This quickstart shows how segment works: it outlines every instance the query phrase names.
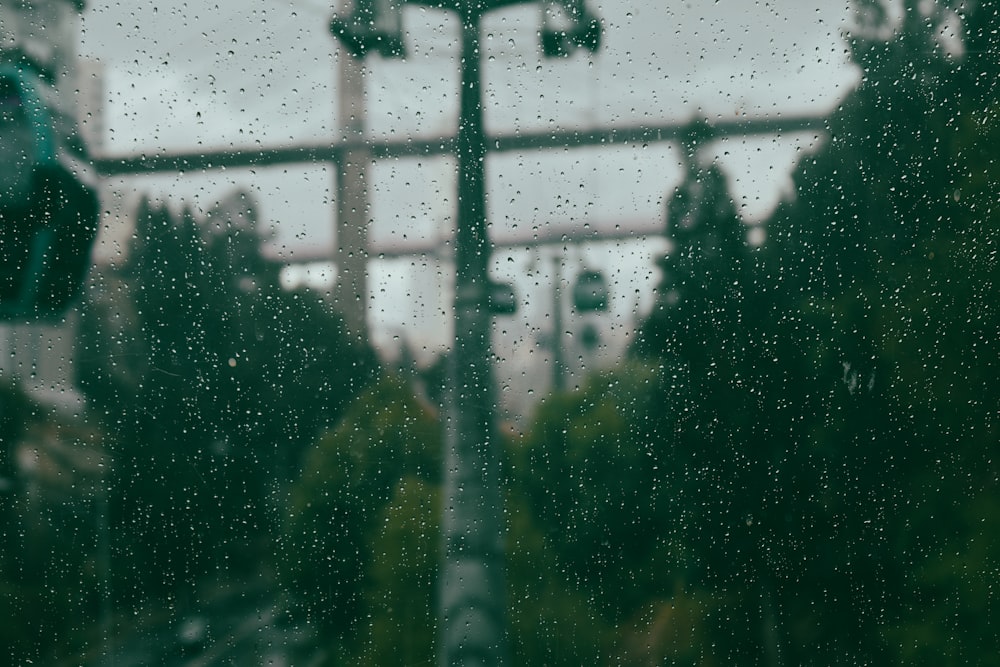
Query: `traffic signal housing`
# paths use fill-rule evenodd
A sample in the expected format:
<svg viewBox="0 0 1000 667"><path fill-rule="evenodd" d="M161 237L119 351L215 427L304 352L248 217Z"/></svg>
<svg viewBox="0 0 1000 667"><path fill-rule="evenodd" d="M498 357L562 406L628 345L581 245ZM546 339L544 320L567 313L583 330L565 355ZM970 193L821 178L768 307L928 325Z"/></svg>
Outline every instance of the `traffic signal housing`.
<svg viewBox="0 0 1000 667"><path fill-rule="evenodd" d="M47 99L52 93L51 86L30 70L13 65L2 65L0 69L0 320L50 318L62 314L78 294L90 265L90 257L97 231L99 208L93 172L86 163L82 147L73 135L60 130L68 125Z"/></svg>

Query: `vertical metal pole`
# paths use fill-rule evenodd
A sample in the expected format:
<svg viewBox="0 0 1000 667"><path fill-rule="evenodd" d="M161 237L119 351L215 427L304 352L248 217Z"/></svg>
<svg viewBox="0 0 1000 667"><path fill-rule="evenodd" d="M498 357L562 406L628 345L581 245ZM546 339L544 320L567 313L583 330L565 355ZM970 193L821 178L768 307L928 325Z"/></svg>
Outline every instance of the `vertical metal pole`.
<svg viewBox="0 0 1000 667"><path fill-rule="evenodd" d="M342 315L350 337L359 340L367 340L366 318L368 298L367 275L367 234L369 222L368 169L372 155L363 142L358 142L356 149L346 152L343 163L336 165L336 249L337 281L335 287L335 301ZM341 48L338 55L340 63L338 90L339 116L345 139L364 139L366 110L363 60L354 56L345 48Z"/></svg>
<svg viewBox="0 0 1000 667"><path fill-rule="evenodd" d="M101 664L110 667L114 667L116 646L113 630L113 620L112 597L110 586L111 566L111 558L110 507L109 500L111 477L110 473L104 472L101 476L97 499L98 525L98 573L100 581L100 633L102 644L103 659Z"/></svg>
<svg viewBox="0 0 1000 667"><path fill-rule="evenodd" d="M554 258L553 287L553 322L552 343L553 382L552 387L554 392L565 392L565 366L563 352L564 335L563 326L563 312L561 294L562 287L561 282L562 257L557 254Z"/></svg>
<svg viewBox="0 0 1000 667"><path fill-rule="evenodd" d="M461 4L462 34L459 125L457 139L458 199L458 224L455 249L456 275L454 304L455 322L454 342L449 357L445 407L445 455L443 517L444 562L441 580L441 666L498 666L506 664L506 602L503 554L502 510L499 473L501 450L495 427L490 329L491 317L488 306L488 271L491 251L486 221L485 165L486 141L483 129L480 84L479 19L483 10L472 1Z"/></svg>

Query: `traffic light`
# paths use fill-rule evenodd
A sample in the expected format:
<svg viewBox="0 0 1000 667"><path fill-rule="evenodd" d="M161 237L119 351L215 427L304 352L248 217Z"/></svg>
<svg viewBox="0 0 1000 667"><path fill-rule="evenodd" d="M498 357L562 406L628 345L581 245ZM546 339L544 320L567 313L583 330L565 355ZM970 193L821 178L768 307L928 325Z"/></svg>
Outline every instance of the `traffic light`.
<svg viewBox="0 0 1000 667"><path fill-rule="evenodd" d="M30 69L7 63L0 66L0 319L30 319L60 315L78 294L90 263L90 255L97 231L98 205L93 175L84 158L83 149L70 132L63 131L67 122L48 101L53 92L50 85Z"/></svg>

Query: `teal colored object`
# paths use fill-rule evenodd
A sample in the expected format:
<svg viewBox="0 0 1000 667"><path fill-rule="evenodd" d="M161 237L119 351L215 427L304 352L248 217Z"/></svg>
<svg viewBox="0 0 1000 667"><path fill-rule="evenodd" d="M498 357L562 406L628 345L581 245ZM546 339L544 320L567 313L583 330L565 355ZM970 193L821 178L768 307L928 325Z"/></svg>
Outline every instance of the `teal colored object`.
<svg viewBox="0 0 1000 667"><path fill-rule="evenodd" d="M47 101L54 99L55 91L32 70L4 64L0 69L0 320L29 320L55 317L63 313L78 293L90 264L90 255L97 231L98 202L94 186L86 180L90 171L86 159L73 136L60 136L54 110Z"/></svg>
<svg viewBox="0 0 1000 667"><path fill-rule="evenodd" d="M56 163L55 142L51 117L38 95L36 78L23 70L10 65L0 66L0 166L0 207L15 205L29 196L33 174L40 169L52 168Z"/></svg>
<svg viewBox="0 0 1000 667"><path fill-rule="evenodd" d="M37 159L40 165L50 166L56 162L55 140L51 115L38 94L40 86L44 85L39 77L32 75L23 70L8 65L0 68L0 81L10 82L17 94L21 96L23 109L34 135L34 140Z"/></svg>

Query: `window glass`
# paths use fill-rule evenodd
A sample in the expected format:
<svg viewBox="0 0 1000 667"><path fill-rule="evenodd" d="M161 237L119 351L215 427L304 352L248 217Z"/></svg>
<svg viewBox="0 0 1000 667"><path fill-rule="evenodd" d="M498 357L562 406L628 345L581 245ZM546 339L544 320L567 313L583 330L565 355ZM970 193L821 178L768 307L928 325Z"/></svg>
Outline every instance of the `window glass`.
<svg viewBox="0 0 1000 667"><path fill-rule="evenodd" d="M998 468L996 251L998 12L992 3L960 0L773 0L769 3L558 0L340 1L0 0L0 594L3 661L18 665L832 665L995 664Z"/></svg>

